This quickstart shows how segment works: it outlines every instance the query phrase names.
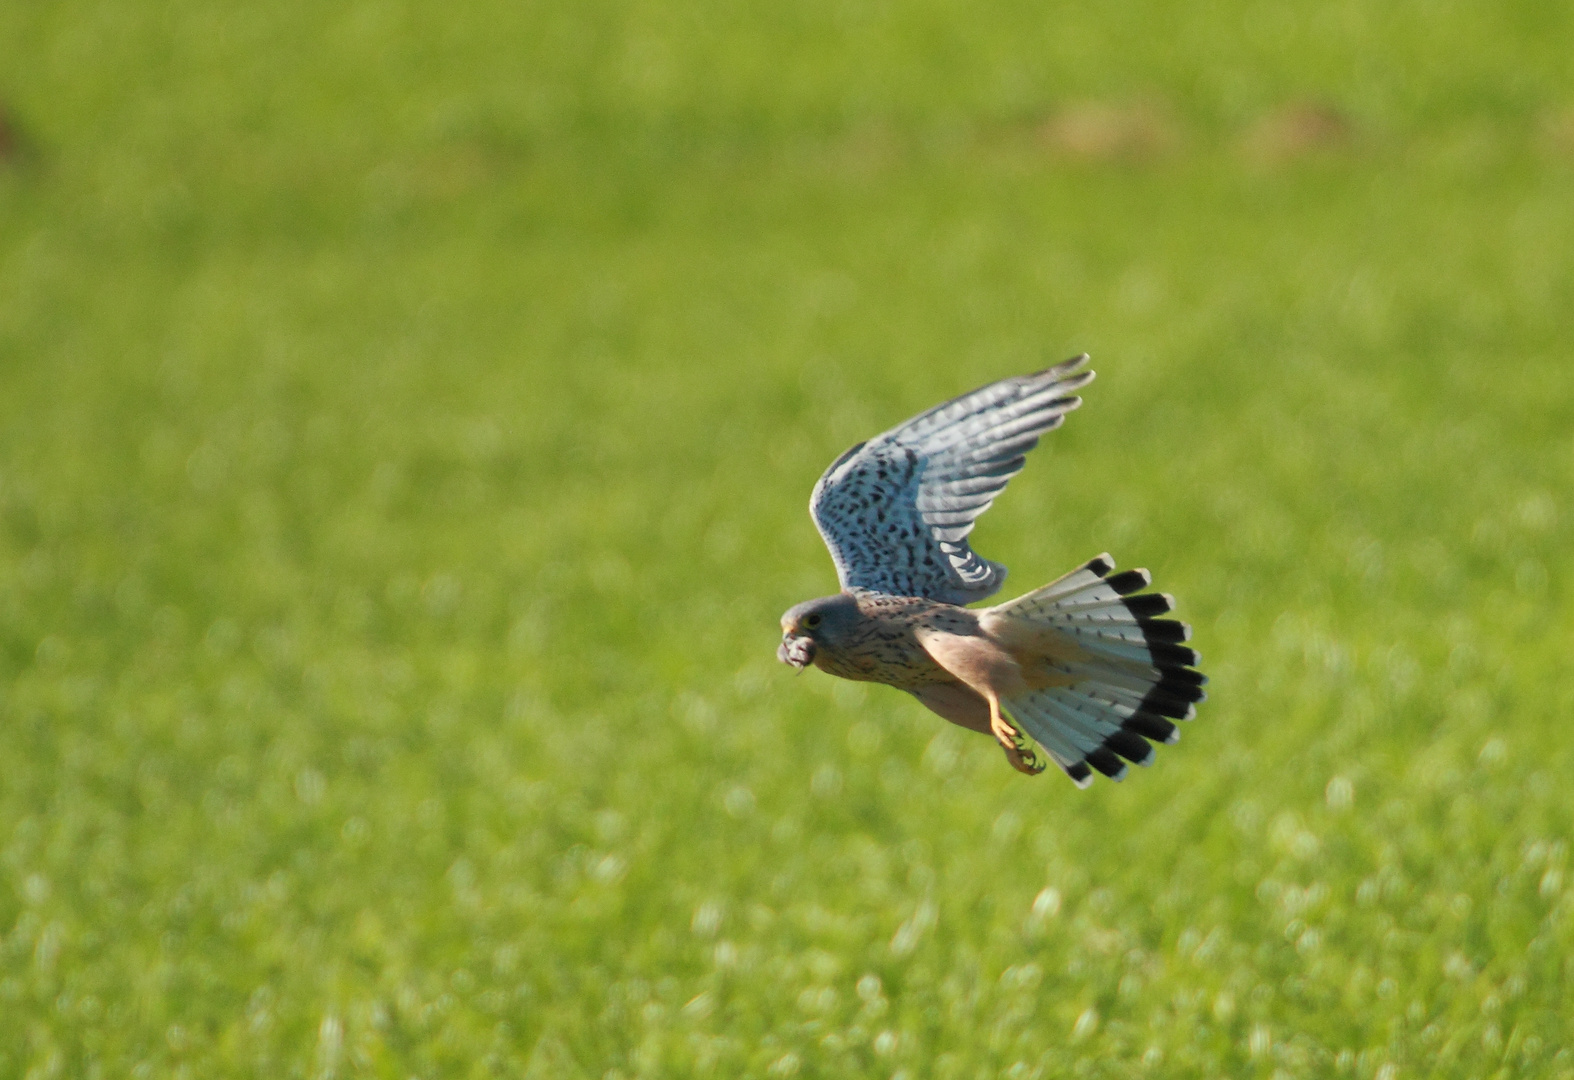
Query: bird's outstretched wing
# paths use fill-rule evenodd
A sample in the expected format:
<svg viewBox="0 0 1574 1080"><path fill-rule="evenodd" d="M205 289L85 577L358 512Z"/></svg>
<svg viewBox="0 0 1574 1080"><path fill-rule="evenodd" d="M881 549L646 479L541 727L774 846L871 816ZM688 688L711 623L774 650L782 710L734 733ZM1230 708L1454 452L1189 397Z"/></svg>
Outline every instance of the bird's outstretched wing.
<svg viewBox="0 0 1574 1080"><path fill-rule="evenodd" d="M966 540L976 521L1025 463L1025 454L1037 444L1039 436L1061 425L1065 414L1082 403L1073 393L1093 379L1093 371L1078 371L1089 358L1084 354L1037 373L998 381L937 406L840 456L817 482L811 497L810 512L833 557L842 589L862 589L960 604L984 599L1001 588L1007 568L975 554Z"/></svg>

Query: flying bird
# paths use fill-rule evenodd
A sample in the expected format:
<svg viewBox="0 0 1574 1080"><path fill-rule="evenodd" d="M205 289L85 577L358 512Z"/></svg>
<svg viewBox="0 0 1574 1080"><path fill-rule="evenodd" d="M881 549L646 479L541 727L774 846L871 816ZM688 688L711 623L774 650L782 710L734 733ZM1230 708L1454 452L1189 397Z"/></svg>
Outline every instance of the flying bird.
<svg viewBox="0 0 1574 1080"><path fill-rule="evenodd" d="M801 671L811 664L837 677L896 686L948 721L996 738L1014 768L1033 775L1045 768L1023 731L1080 787L1091 785L1094 770L1118 782L1131 764L1151 765L1155 742L1178 742L1177 720L1190 720L1206 694L1186 624L1162 617L1175 607L1170 595L1145 592L1152 579L1144 569L1117 572L1109 554L1102 554L1053 582L1001 605L973 610L965 606L998 592L1008 570L972 551L967 539L976 521L1025 464L1025 454L1082 402L1074 393L1095 378L1084 354L1037 373L1000 380L943 403L840 455L820 478L810 498L811 515L832 556L842 592L797 604L782 615L778 659Z"/></svg>

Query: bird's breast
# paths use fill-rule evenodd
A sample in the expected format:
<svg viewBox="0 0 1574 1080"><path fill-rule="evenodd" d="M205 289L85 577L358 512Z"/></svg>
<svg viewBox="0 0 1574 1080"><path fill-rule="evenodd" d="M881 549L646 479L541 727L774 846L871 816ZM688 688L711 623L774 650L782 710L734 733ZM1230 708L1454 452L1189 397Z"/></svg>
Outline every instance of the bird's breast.
<svg viewBox="0 0 1574 1080"><path fill-rule="evenodd" d="M824 643L813 661L824 671L847 679L885 683L905 690L953 680L952 676L936 663L919 641L919 632L937 621L955 625L958 631L976 630L976 619L969 623L971 612L919 598L876 596L860 602L858 621L836 643ZM947 612L961 613L959 618Z"/></svg>

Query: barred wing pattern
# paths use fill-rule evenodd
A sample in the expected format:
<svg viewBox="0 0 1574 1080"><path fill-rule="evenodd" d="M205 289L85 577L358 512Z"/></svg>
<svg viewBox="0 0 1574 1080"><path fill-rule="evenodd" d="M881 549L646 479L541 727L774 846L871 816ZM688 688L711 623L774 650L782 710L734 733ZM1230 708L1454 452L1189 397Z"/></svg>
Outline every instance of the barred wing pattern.
<svg viewBox="0 0 1574 1080"><path fill-rule="evenodd" d="M974 553L966 540L976 521L1022 467L1041 435L1061 425L1065 414L1082 403L1073 393L1093 379L1093 371L1078 371L1089 357L1085 354L1034 374L1001 380L941 404L842 454L820 478L811 497L810 512L833 558L842 588L921 597L961 605L987 598L1002 586L1007 568Z"/></svg>

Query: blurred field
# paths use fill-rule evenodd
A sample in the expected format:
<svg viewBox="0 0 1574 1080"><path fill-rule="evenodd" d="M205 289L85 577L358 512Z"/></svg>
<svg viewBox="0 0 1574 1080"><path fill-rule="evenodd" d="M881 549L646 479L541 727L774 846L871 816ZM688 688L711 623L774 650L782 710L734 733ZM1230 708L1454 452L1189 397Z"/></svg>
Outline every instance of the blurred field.
<svg viewBox="0 0 1574 1080"><path fill-rule="evenodd" d="M0 1077L1075 1077L1574 1076L1570 544L1574 523L1574 12L1545 2L1015 6L1004 3L574 4L71 3L0 5L0 1046ZM1180 743L1122 786L1017 777L987 741L947 727L899 693L792 674L772 659L780 611L835 584L804 505L817 474L843 448L949 395L1087 349L1101 377L976 532L977 547L1014 568L1009 597L1105 549L1177 595L1213 678L1212 697Z"/></svg>

